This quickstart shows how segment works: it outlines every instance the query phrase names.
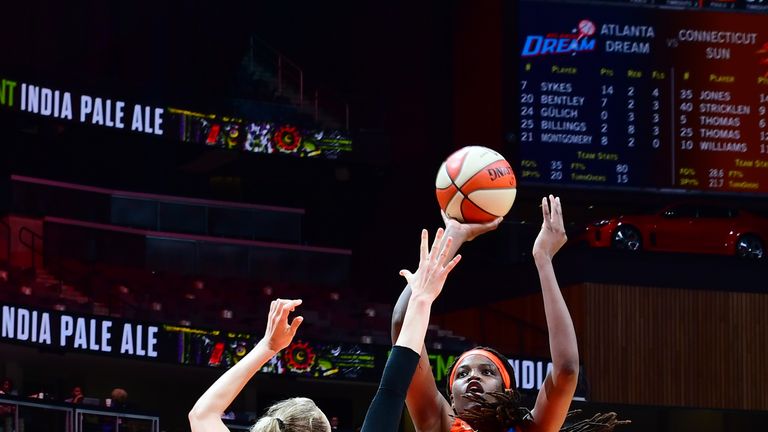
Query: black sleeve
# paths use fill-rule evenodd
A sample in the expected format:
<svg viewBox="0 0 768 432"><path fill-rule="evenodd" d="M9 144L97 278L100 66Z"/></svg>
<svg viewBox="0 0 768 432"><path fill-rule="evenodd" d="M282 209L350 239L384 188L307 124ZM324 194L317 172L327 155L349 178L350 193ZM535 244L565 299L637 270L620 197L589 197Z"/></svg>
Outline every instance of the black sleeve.
<svg viewBox="0 0 768 432"><path fill-rule="evenodd" d="M409 348L398 346L393 346L392 352L387 361L378 390L368 410L361 432L394 432L398 430L407 391L420 358L420 354L415 352Z"/></svg>

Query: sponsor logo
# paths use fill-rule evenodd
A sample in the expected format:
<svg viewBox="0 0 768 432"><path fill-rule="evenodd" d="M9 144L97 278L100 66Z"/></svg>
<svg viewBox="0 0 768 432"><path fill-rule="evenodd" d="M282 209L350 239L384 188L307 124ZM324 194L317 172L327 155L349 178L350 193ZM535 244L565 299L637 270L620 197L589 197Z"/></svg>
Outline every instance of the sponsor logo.
<svg viewBox="0 0 768 432"><path fill-rule="evenodd" d="M583 19L577 25L570 33L549 33L545 35L530 35L526 36L521 55L525 57L562 54L569 54L574 55L580 52L587 52L594 51L596 46L596 41L593 37L596 31L596 26L591 20Z"/></svg>

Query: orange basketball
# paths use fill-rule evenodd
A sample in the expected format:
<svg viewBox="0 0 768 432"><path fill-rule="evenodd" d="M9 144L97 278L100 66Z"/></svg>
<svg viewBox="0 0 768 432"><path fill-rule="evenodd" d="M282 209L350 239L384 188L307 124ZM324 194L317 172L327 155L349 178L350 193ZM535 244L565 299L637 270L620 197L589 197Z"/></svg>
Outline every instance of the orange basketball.
<svg viewBox="0 0 768 432"><path fill-rule="evenodd" d="M489 148L478 146L467 146L451 154L440 167L436 180L436 194L440 206L448 216L461 222L474 223L489 222L508 213L514 202L516 195L516 179L510 164L497 152Z"/></svg>

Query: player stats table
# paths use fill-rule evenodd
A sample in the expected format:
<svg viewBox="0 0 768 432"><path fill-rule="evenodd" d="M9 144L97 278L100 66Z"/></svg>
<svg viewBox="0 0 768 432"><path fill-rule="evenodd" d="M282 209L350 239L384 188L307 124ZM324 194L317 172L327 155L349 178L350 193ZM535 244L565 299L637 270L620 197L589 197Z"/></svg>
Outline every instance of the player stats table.
<svg viewBox="0 0 768 432"><path fill-rule="evenodd" d="M768 193L768 15L712 11L520 1L518 12L514 89L511 95L516 125L509 128L517 134L519 143L519 175L521 182L606 187Z"/></svg>

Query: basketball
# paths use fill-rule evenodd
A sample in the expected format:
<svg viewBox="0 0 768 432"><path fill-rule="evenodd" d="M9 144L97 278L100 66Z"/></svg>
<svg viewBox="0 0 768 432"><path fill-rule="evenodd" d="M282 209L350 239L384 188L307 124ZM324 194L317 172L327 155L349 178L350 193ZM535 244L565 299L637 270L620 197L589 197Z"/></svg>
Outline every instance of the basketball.
<svg viewBox="0 0 768 432"><path fill-rule="evenodd" d="M440 167L436 180L436 194L440 206L448 216L461 222L474 223L485 223L507 214L513 205L516 195L516 179L510 164L497 151L481 146L467 146L451 154Z"/></svg>

